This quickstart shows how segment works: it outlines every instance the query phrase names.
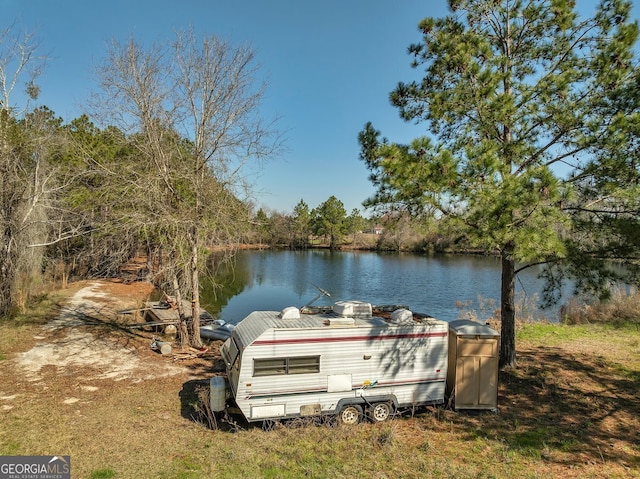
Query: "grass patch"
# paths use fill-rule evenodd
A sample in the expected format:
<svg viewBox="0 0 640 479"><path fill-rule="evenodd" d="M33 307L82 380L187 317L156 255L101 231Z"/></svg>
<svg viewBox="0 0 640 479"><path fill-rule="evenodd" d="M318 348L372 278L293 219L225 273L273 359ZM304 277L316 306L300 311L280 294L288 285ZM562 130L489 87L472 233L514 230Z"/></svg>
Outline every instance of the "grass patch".
<svg viewBox="0 0 640 479"><path fill-rule="evenodd" d="M0 456L9 456L18 455L18 451L21 449L21 445L17 442L12 440L9 440L5 443L0 444Z"/></svg>
<svg viewBox="0 0 640 479"><path fill-rule="evenodd" d="M89 477L91 479L111 479L117 476L116 472L112 469L100 469L92 471Z"/></svg>
<svg viewBox="0 0 640 479"><path fill-rule="evenodd" d="M535 427L535 428L519 432L513 435L513 443L509 445L520 452L524 455L538 459L540 458L544 450L548 450L548 443L556 437L552 428L544 427Z"/></svg>
<svg viewBox="0 0 640 479"><path fill-rule="evenodd" d="M564 324L556 324L545 322L525 322L520 324L517 330L517 340L533 341L540 342L547 342L554 345L562 342L575 340L580 338L595 337L602 333L604 328L601 326L594 328L587 325L580 325L572 326Z"/></svg>
<svg viewBox="0 0 640 479"><path fill-rule="evenodd" d="M177 479L197 479L203 476L203 467L199 460L189 455L174 459L172 466L176 474L171 476Z"/></svg>
<svg viewBox="0 0 640 479"><path fill-rule="evenodd" d="M516 339L520 340L542 342L548 342L553 345L569 341L591 340L595 339L608 342L610 337L618 341L621 337L625 339L625 343L632 348L636 348L640 347L640 325L635 323L604 323L582 324L571 325L567 324L557 324L545 322L526 322L519 323L516 334Z"/></svg>
<svg viewBox="0 0 640 479"><path fill-rule="evenodd" d="M16 313L10 318L5 318L3 321L5 325L16 327L31 324L45 324L48 320L57 315L60 309L66 295L62 293L54 293L42 294L31 299L29 306L29 310L23 313Z"/></svg>
<svg viewBox="0 0 640 479"><path fill-rule="evenodd" d="M48 366L40 371L40 381L27 381L13 359L37 342L50 341L40 323L27 318L14 323L0 323L0 349L7 359L0 362L0 408L0 455L70 454L73 477L105 478L136 477L180 478L317 478L386 477L468 479L561 477L565 479L613 477L635 478L639 465L640 398L637 393L640 380L640 329L636 325L527 323L518 328L518 368L500 372L498 413L455 411L440 407L426 408L381 424L362 423L354 427L337 426L335 422L276 424L263 430L260 425L232 431L212 430L196 422L192 416L194 395L184 386L210 376L210 372L188 368L180 375L162 376L172 360L148 351L148 341L132 336L117 335L146 367L137 375L122 379L97 378L92 369ZM112 332L103 330L95 346L108 347ZM58 331L56 339L66 340L66 331ZM53 309L41 317L54 316Z"/></svg>

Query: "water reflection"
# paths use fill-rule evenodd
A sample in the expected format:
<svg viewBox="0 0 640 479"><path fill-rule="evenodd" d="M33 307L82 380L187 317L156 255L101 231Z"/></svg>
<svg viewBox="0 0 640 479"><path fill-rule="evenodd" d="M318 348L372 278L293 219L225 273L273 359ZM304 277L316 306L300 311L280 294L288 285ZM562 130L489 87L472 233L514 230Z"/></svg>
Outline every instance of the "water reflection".
<svg viewBox="0 0 640 479"><path fill-rule="evenodd" d="M230 299L241 294L249 281L250 273L245 262L234 258L230 258L226 255L222 253L213 253L207 259L207 268L206 272L201 279L201 303L211 314L218 313L224 309Z"/></svg>
<svg viewBox="0 0 640 479"><path fill-rule="evenodd" d="M405 304L415 311L422 312L448 321L460 318L464 311L474 311L477 316L488 318L499 304L500 288L500 262L498 258L474 256L427 256L411 254L382 254L367 252L348 252L321 250L303 251L240 251L231 263L212 260L216 275L206 284L201 303L211 312L229 322L238 322L253 310L280 310L288 306L303 306L318 294L317 285L331 293L331 298L322 297L316 304L330 304L338 300L360 299L376 304ZM520 273L517 288L517 298L534 306L544 284L537 276L539 270L531 269ZM535 313L553 320L557 320L557 309ZM214 292L213 282L223 286Z"/></svg>

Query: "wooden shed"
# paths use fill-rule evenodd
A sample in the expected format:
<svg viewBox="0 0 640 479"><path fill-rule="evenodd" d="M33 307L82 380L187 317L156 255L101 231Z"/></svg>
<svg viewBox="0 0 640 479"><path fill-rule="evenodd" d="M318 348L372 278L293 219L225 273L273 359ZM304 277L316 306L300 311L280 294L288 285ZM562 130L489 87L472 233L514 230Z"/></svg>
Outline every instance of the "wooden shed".
<svg viewBox="0 0 640 479"><path fill-rule="evenodd" d="M500 334L489 326L468 320L456 320L449 323L449 361L447 377L447 394L454 409L497 409L497 395L499 360L499 344Z"/></svg>

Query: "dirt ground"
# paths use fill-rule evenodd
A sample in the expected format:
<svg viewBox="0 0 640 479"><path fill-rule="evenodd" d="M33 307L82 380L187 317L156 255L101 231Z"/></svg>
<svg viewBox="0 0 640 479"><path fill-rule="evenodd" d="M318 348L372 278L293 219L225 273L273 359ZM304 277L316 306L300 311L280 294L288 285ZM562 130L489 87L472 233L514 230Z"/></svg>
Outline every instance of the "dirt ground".
<svg viewBox="0 0 640 479"><path fill-rule="evenodd" d="M222 370L218 354L219 342L213 342L205 352L174 346L173 354L164 356L151 349L151 341L161 334L150 330L126 329L127 324L141 322L141 317L120 311L142 307L151 292L150 284L138 283L126 284L115 281L88 281L75 284L56 318L44 324L2 329L4 349L0 347L0 411L11 420L0 426L0 454L74 454L78 470L87 474L102 463L120 463L123 449L144 452L148 457L157 448L171 449L171 437L163 437L163 430L201 432L190 417L195 385ZM540 477L639 477L640 463L640 346L637 339L625 340L622 334L613 339L598 337L546 344L533 341L519 343L519 368L500 373L499 413L491 415L456 414L444 410L430 426L431 431L453 442L478 438L505 443L540 455ZM398 423L397 434L411 444L413 422ZM128 459L127 467L150 469L148 464ZM100 434L99 446L88 436ZM33 416L49 417L46 424Z"/></svg>
<svg viewBox="0 0 640 479"><path fill-rule="evenodd" d="M219 343L213 342L204 352L190 348L182 349L175 344L170 355L164 356L151 348L152 339L171 340L152 328L127 329L127 325L144 321L140 313L120 314L121 311L141 308L153 289L146 283L125 284L118 281L89 281L73 285L75 290L68 301L61 308L57 317L39 328L35 328L32 337L20 339L25 351L15 353L11 361L0 363L4 378L0 386L0 411L11 411L17 403L23 402L32 394L48 388L55 382L58 387L72 384L59 399L64 405L82 402L87 394L95 396L106 380L117 383L135 384L144 381L175 377L180 380L204 379L212 375Z"/></svg>

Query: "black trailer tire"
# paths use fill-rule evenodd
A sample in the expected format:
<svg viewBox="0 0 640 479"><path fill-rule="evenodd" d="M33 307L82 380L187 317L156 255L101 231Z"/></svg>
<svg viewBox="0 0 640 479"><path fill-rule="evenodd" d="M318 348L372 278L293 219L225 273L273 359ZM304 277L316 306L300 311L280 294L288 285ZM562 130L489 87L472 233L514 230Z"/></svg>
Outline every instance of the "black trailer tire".
<svg viewBox="0 0 640 479"><path fill-rule="evenodd" d="M369 412L369 416L373 422L383 422L387 420L392 416L393 410L391 404L387 402L380 402L372 405Z"/></svg>
<svg viewBox="0 0 640 479"><path fill-rule="evenodd" d="M338 415L338 419L340 423L348 425L354 425L359 423L361 419L362 415L362 407L354 404L350 404L342 408Z"/></svg>

